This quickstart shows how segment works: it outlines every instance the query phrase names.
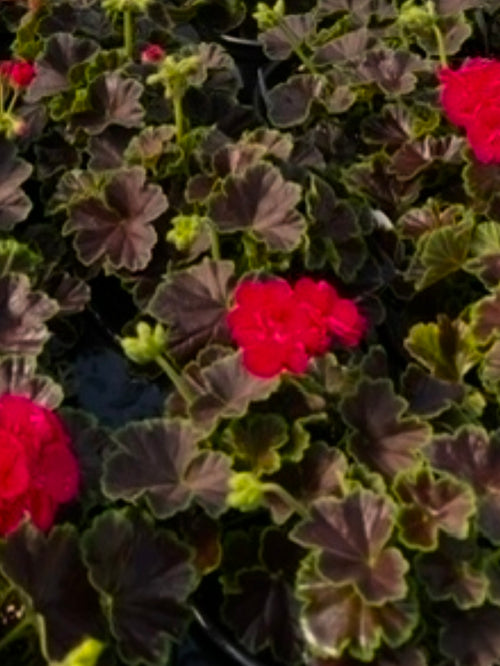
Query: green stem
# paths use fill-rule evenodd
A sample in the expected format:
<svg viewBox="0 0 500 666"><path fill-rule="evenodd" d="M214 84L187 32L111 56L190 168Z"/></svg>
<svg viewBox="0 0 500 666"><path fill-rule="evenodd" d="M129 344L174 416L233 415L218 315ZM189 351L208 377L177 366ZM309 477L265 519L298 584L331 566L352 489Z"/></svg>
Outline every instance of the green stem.
<svg viewBox="0 0 500 666"><path fill-rule="evenodd" d="M134 27L133 14L130 9L126 9L123 14L124 48L126 54L129 58L133 59L134 49Z"/></svg>
<svg viewBox="0 0 500 666"><path fill-rule="evenodd" d="M12 96L9 104L7 108L6 113L9 114L12 112L15 105L19 96L19 90L15 89Z"/></svg>
<svg viewBox="0 0 500 666"><path fill-rule="evenodd" d="M189 386L185 381L173 367L169 361L163 355L158 355L155 359L155 361L165 373L174 385L179 393L188 404L192 401L195 396Z"/></svg>
<svg viewBox="0 0 500 666"><path fill-rule="evenodd" d="M0 641L0 652L4 649L11 643L18 639L31 624L31 616L25 615Z"/></svg>
<svg viewBox="0 0 500 666"><path fill-rule="evenodd" d="M272 482L267 482L262 484L261 488L263 492L271 492L278 496L286 504L303 518L309 518L308 510L280 485Z"/></svg>
<svg viewBox="0 0 500 666"><path fill-rule="evenodd" d="M278 25L285 34L288 39L293 51L312 75L318 75L320 74L312 60L304 51L296 34L290 29L285 20L279 19Z"/></svg>
<svg viewBox="0 0 500 666"><path fill-rule="evenodd" d="M211 253L213 261L217 261L221 259L220 246L219 241L219 237L213 223L209 220L208 226L211 243Z"/></svg>
<svg viewBox="0 0 500 666"><path fill-rule="evenodd" d="M9 273L11 265L15 255L16 247L15 243L13 242L6 260L5 264L1 273L1 277L5 277Z"/></svg>
<svg viewBox="0 0 500 666"><path fill-rule="evenodd" d="M176 132L177 143L180 144L183 136L184 126L184 121L182 101L182 96L177 94L172 97Z"/></svg>
<svg viewBox="0 0 500 666"><path fill-rule="evenodd" d="M4 86L3 82L0 81L0 116L3 115L4 111Z"/></svg>
<svg viewBox="0 0 500 666"><path fill-rule="evenodd" d="M433 30L436 38L439 56L440 63L443 67L447 67L448 65L446 50L444 41L442 33L437 23L437 18L436 14L433 0L428 0L427 4L427 8L430 15L433 19Z"/></svg>

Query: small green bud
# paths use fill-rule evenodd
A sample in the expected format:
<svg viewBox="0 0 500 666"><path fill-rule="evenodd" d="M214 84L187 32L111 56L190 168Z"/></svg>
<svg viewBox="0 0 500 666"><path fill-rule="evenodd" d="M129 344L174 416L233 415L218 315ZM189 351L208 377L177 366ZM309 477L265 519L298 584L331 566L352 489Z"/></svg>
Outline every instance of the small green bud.
<svg viewBox="0 0 500 666"><path fill-rule="evenodd" d="M167 333L161 324L157 323L154 328L145 322L139 322L136 327L137 337L126 337L121 340L121 345L127 357L134 362L140 364L146 364L154 361L165 349L167 342Z"/></svg>
<svg viewBox="0 0 500 666"><path fill-rule="evenodd" d="M62 662L51 662L51 666L95 666L101 653L104 648L104 643L92 638L87 638L80 643L77 647L70 651Z"/></svg>
<svg viewBox="0 0 500 666"><path fill-rule="evenodd" d="M284 0L277 0L274 6L270 7L267 3L262 2L258 2L255 12L253 13L253 17L256 21L260 30L267 30L276 27L285 14L285 7Z"/></svg>
<svg viewBox="0 0 500 666"><path fill-rule="evenodd" d="M246 512L252 511L256 509L261 505L263 495L262 484L254 474L249 472L242 472L234 474L229 483L230 488L230 492L227 498L227 502L230 507Z"/></svg>
<svg viewBox="0 0 500 666"><path fill-rule="evenodd" d="M414 0L407 0L400 8L397 21L403 28L410 32L432 29L435 19L433 15L429 13L426 7L414 4Z"/></svg>
<svg viewBox="0 0 500 666"><path fill-rule="evenodd" d="M150 75L147 79L147 84L161 83L165 88L165 93L168 98L178 97L182 97L190 86L202 85L206 78L206 70L199 56L195 54L182 57L177 54L170 54L161 63L157 72Z"/></svg>
<svg viewBox="0 0 500 666"><path fill-rule="evenodd" d="M23 135L27 128L25 121L12 113L5 112L0 114L0 135L4 135L8 139L12 139Z"/></svg>
<svg viewBox="0 0 500 666"><path fill-rule="evenodd" d="M208 223L208 219L194 214L192 215L178 215L171 220L172 225L172 229L168 231L166 237L167 241L171 242L180 251L184 251L188 249L198 237L203 229Z"/></svg>

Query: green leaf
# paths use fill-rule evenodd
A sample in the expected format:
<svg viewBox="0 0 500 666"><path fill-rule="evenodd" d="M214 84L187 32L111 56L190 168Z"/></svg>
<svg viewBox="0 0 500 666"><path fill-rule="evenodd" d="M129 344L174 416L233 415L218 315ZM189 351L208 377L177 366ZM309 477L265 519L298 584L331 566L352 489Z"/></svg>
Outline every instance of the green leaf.
<svg viewBox="0 0 500 666"><path fill-rule="evenodd" d="M302 545L320 549L318 560L318 572L338 586L351 583L366 602L379 604L403 598L406 594L407 588L404 578L409 566L399 549L385 547L393 531L394 521L394 508L385 497L379 497L369 490L358 490L342 499L323 498L315 501L310 508L310 516L293 529L290 537Z"/></svg>
<svg viewBox="0 0 500 666"><path fill-rule="evenodd" d="M404 340L404 345L411 355L431 371L436 378L452 382L457 382L480 360L480 355L476 349L475 341L470 329L467 324L460 320L451 321L446 315L439 315L437 324L433 322L416 324L410 329L409 336Z"/></svg>
<svg viewBox="0 0 500 666"><path fill-rule="evenodd" d="M470 248L474 223L470 220L465 220L457 225L443 227L432 231L420 239L415 256L409 269L409 275L415 279L415 289L420 291L440 280L465 267Z"/></svg>
<svg viewBox="0 0 500 666"><path fill-rule="evenodd" d="M477 226L474 233L470 250L471 258L466 264L465 269L478 277L487 288L495 288L498 284L500 280L500 225L496 222L484 222Z"/></svg>
<svg viewBox="0 0 500 666"><path fill-rule="evenodd" d="M481 428L470 425L462 427L454 436L439 436L433 440L430 452L432 464L438 468L448 471L456 477L470 484L475 491L477 506L477 519L479 527L485 535L495 543L500 543L500 432L495 432L491 437Z"/></svg>
<svg viewBox="0 0 500 666"><path fill-rule="evenodd" d="M226 316L235 283L233 261L213 261L205 258L201 263L187 269L171 273L157 288L148 306L148 310L156 319L169 325L169 351L176 357L183 359L190 357L200 349L212 343L224 343L230 340L229 333L226 323Z"/></svg>
<svg viewBox="0 0 500 666"><path fill-rule="evenodd" d="M289 440L288 426L286 420L277 414L256 414L244 419L233 422L224 434L224 440L233 450L235 456L243 461L257 474L270 474L279 469L281 462L279 449Z"/></svg>
<svg viewBox="0 0 500 666"><path fill-rule="evenodd" d="M185 509L193 503L198 503L210 514L216 516L224 509L230 474L230 460L222 452L198 449L199 436L189 425L179 421L170 421L162 419L153 419L135 423L131 423L114 433L120 448L107 458L103 480L104 491L108 497L134 502L144 496L156 517L163 519Z"/></svg>
<svg viewBox="0 0 500 666"><path fill-rule="evenodd" d="M365 379L358 384L355 392L342 400L340 407L341 414L346 423L354 428L355 432L349 439L351 448L357 459L385 475L392 477L399 471L412 466L419 450L429 441L431 433L430 425L414 417L403 417L408 405L407 401L395 394L392 383L388 380L382 379L375 380Z"/></svg>
<svg viewBox="0 0 500 666"><path fill-rule="evenodd" d="M350 654L364 662L371 662L382 641L393 647L401 645L408 639L419 619L416 604L411 599L381 604L370 604L350 585L340 586L335 582L321 575L314 565L314 561L310 557L305 559L297 577L297 594L302 602L301 625L308 646L313 654L323 657L337 658L347 650Z"/></svg>
<svg viewBox="0 0 500 666"><path fill-rule="evenodd" d="M438 538L440 530L460 540L467 536L469 528L469 519L475 514L475 496L468 485L461 482L450 475L440 474L437 478L427 466L404 472L396 477L393 488L401 501L398 521L401 539L407 546L423 550L435 550L438 546Z"/></svg>
<svg viewBox="0 0 500 666"><path fill-rule="evenodd" d="M86 638L78 646L71 650L62 662L52 663L51 666L96 666L100 656L105 647L105 644L92 638Z"/></svg>
<svg viewBox="0 0 500 666"><path fill-rule="evenodd" d="M48 659L61 660L86 637L102 638L102 619L97 596L89 583L81 558L77 531L73 526L55 527L47 537L26 521L19 529L0 545L0 566L4 574L29 598L29 602L38 616L40 638L43 652Z"/></svg>
<svg viewBox="0 0 500 666"><path fill-rule="evenodd" d="M238 231L251 232L257 239L261 240L273 251L291 252L299 243L305 228L305 221L302 216L295 208L300 199L301 189L296 183L285 181L278 168L265 164L258 164L247 169L243 176L229 176L223 181L222 190L219 194L214 195L210 203L209 215L221 233L232 233Z"/></svg>
<svg viewBox="0 0 500 666"><path fill-rule="evenodd" d="M190 615L186 602L196 583L195 571L191 561L190 551L170 534L139 517L133 517L122 511L108 511L97 518L84 536L83 555L89 570L90 581L99 592L112 634L116 638L122 656L128 663L135 664L143 663L160 666L167 662L172 640L178 639L185 629Z"/></svg>

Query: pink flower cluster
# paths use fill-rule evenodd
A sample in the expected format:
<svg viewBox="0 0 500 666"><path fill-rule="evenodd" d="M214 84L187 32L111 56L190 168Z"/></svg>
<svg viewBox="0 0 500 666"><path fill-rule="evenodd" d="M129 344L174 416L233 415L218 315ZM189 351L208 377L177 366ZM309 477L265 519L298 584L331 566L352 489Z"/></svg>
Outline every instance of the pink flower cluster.
<svg viewBox="0 0 500 666"><path fill-rule="evenodd" d="M227 321L234 339L243 351L243 362L248 371L257 376L265 378L272 377L286 370L296 373L304 373L311 357L325 353L334 340L348 347L358 344L366 328L366 323L357 306L352 300L341 298L333 287L325 281L316 282L309 278L301 278L293 287L285 280L278 277L265 281L248 280L241 283L235 291L235 307L227 314Z"/></svg>
<svg viewBox="0 0 500 666"><path fill-rule="evenodd" d="M438 75L441 85L441 102L447 116L452 123L465 128L470 146L478 160L485 163L495 163L500 162L500 61L491 59L477 58L470 58L456 71L446 67L441 69Z"/></svg>

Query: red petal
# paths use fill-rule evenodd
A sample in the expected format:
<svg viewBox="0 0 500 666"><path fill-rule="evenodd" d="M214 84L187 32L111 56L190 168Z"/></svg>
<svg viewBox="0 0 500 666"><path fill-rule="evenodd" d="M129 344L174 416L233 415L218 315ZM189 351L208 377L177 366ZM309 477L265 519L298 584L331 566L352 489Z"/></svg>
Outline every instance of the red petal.
<svg viewBox="0 0 500 666"><path fill-rule="evenodd" d="M284 368L284 361L282 353L282 346L270 340L269 343L254 345L243 350L243 363L245 367L250 373L262 378L270 378L279 374Z"/></svg>

